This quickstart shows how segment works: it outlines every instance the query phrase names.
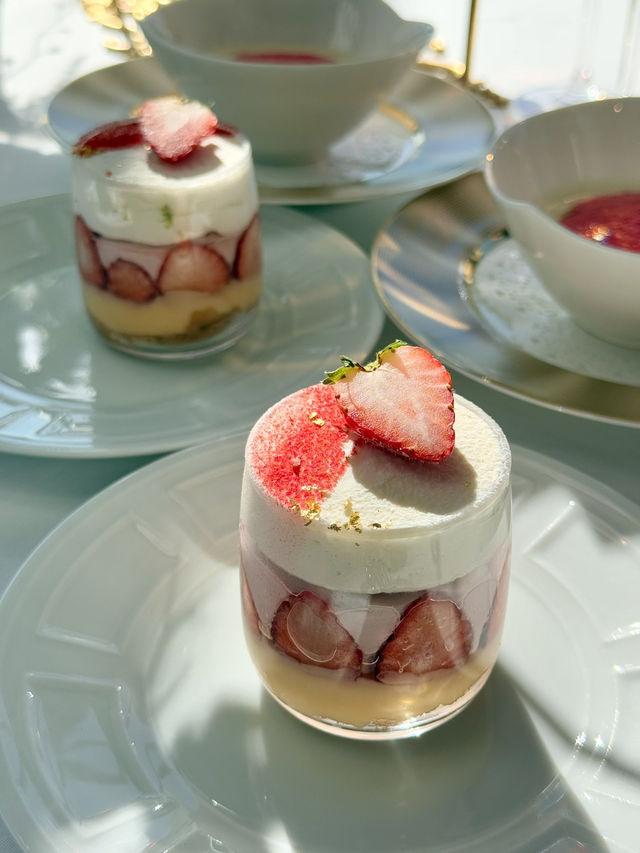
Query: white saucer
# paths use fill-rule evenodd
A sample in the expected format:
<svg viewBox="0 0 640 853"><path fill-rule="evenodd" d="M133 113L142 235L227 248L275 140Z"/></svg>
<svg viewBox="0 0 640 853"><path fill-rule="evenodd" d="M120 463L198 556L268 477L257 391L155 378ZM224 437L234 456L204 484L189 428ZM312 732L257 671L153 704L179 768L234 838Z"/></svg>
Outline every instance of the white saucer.
<svg viewBox="0 0 640 853"><path fill-rule="evenodd" d="M608 344L584 332L544 289L505 230L504 223L480 173L474 173L428 191L397 212L376 237L372 251L373 278L388 315L410 337L432 351L450 367L496 389L545 407L605 422L640 427L640 351Z"/></svg>
<svg viewBox="0 0 640 853"><path fill-rule="evenodd" d="M261 199L264 203L287 204L328 204L362 200L420 189L442 183L478 168L496 133L492 116L475 97L457 85L416 68L385 105L350 136L333 147L325 160L312 166L298 167L256 166ZM53 98L48 110L48 123L53 135L67 152L84 132L97 125L126 116L145 100L172 91L174 84L154 59L150 57L122 63L93 72L70 83Z"/></svg>
<svg viewBox="0 0 640 853"><path fill-rule="evenodd" d="M184 447L206 440L222 428L249 426L271 404L296 389L321 380L345 352L360 360L371 352L384 320L372 287L368 261L362 251L337 231L299 213L275 207L263 208L265 288L258 314L248 334L231 349L218 355L178 364L151 362L122 354L109 347L92 328L84 310L73 250L69 197L53 196L0 208L0 451L46 456L106 457L148 454Z"/></svg>
<svg viewBox="0 0 640 853"><path fill-rule="evenodd" d="M505 636L498 667L479 696L458 718L424 737L392 744L347 742L305 727L280 709L261 688L244 647L240 619L236 530L245 432L234 432L154 463L105 490L66 520L28 559L0 604L0 812L26 850L87 853L140 853L151 848L192 853L208 850L239 853L353 851L505 853L579 849L597 853L622 853L636 848L640 793L640 737L638 726L640 651L637 604L640 599L640 509L599 484L540 455L514 448L514 528L513 577Z"/></svg>

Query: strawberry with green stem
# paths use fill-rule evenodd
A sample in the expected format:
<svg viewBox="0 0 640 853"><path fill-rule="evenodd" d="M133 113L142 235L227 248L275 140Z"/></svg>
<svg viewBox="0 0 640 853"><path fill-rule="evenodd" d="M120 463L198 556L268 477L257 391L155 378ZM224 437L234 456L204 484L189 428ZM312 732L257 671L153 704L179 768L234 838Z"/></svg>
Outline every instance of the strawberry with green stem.
<svg viewBox="0 0 640 853"><path fill-rule="evenodd" d="M363 366L343 356L341 367L327 375L323 383L333 385L337 401L342 409L348 427L366 441L403 456L423 461L438 462L448 457L453 450L455 439L453 394L450 375L442 363L424 349L407 345L401 341L396 341L379 352L375 360Z"/></svg>

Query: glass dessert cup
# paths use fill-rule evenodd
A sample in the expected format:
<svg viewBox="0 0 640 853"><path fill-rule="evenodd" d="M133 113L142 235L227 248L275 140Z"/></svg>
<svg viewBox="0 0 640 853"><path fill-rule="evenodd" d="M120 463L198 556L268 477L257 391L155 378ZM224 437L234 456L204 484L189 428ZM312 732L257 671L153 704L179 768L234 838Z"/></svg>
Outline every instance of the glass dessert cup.
<svg viewBox="0 0 640 853"><path fill-rule="evenodd" d="M259 305L262 286L262 254L257 192L250 145L242 135L235 132L209 136L181 161L164 162L143 141L121 148L73 151L72 178L75 248L84 302L90 322L111 345L130 354L159 359L184 359L220 351L233 345L248 329Z"/></svg>
<svg viewBox="0 0 640 853"><path fill-rule="evenodd" d="M511 553L511 501L508 445L496 425L476 407L458 398L456 414L462 430L480 421L491 435L498 460L492 483L478 475L478 488L474 491L472 463L462 447L437 466L412 462L370 446L358 446L356 479L371 483L373 512L380 511L381 524L358 512L358 499L346 503L344 523L323 524L322 510L301 516L270 501L246 462L240 520L241 587L244 628L249 653L266 689L290 713L318 729L352 738L371 740L395 739L420 734L445 722L464 709L486 682L497 658L505 616ZM383 521L392 501L405 510L397 484L408 479L414 478L404 495L414 495L426 521L404 527ZM419 481L437 468L436 483L428 486L429 497L420 494ZM441 494L442 511L432 503ZM249 436L247 461L252 452ZM260 421L251 435L260 431Z"/></svg>

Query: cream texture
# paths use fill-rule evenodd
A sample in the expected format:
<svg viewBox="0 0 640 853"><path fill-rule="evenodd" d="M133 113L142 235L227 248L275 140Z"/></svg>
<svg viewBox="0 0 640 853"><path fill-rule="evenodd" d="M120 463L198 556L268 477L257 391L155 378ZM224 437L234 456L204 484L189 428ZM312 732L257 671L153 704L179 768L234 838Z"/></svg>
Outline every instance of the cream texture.
<svg viewBox="0 0 640 853"><path fill-rule="evenodd" d="M510 536L510 452L507 440L497 424L477 406L456 395L455 402L456 447L450 458L438 464L413 462L371 446L359 446L357 454L348 456L348 467L333 493L323 500L319 517L309 523L294 511L282 507L257 481L249 463L245 467L240 515L252 539L265 556L286 571L310 583L338 591L368 593L420 590L457 579L493 558ZM248 439L247 460L250 456L252 439L261 429L259 420Z"/></svg>
<svg viewBox="0 0 640 853"><path fill-rule="evenodd" d="M249 142L242 136L229 137L216 135L205 141L186 159L177 163L164 163L144 145L103 152L87 157L72 156L72 192L74 212L82 216L91 230L111 239L132 241L154 246L171 244L200 237L213 231L223 235L237 235L243 231L259 206Z"/></svg>

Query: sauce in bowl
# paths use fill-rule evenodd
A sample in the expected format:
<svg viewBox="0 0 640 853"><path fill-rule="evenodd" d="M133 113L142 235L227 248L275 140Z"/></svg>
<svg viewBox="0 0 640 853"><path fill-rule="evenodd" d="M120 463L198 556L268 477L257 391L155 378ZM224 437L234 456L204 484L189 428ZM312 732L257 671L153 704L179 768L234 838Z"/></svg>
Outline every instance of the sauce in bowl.
<svg viewBox="0 0 640 853"><path fill-rule="evenodd" d="M232 56L236 61L262 63L289 64L329 64L334 62L333 58L313 52L283 51L239 51Z"/></svg>
<svg viewBox="0 0 640 853"><path fill-rule="evenodd" d="M604 245L629 251L640 253L640 192L625 192L616 194L597 196L580 201L560 218L560 223L581 236Z"/></svg>

